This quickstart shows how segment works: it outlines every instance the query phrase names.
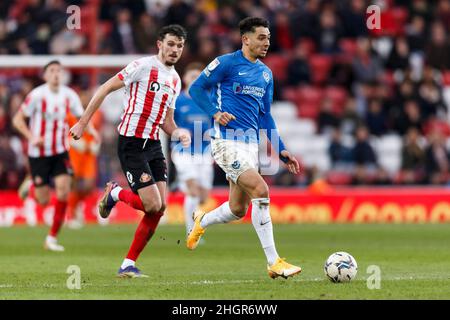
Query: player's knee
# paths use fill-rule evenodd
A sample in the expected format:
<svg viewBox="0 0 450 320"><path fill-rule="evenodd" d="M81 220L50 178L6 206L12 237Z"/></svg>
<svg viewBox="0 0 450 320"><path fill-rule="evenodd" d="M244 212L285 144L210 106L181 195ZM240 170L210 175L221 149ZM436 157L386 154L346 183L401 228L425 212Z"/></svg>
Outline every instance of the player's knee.
<svg viewBox="0 0 450 320"><path fill-rule="evenodd" d="M153 214L160 211L162 204L160 199L153 199L149 201L143 201L143 206L146 214Z"/></svg>
<svg viewBox="0 0 450 320"><path fill-rule="evenodd" d="M244 204L240 203L232 204L230 202L230 208L232 213L236 216L240 218L244 217L248 209L248 204Z"/></svg>
<svg viewBox="0 0 450 320"><path fill-rule="evenodd" d="M45 206L49 204L50 200L50 196L48 195L44 195L40 196L37 196L36 199L37 203L42 206Z"/></svg>
<svg viewBox="0 0 450 320"><path fill-rule="evenodd" d="M253 194L254 198L268 198L269 196L269 189L266 183L259 183L255 188Z"/></svg>
<svg viewBox="0 0 450 320"><path fill-rule="evenodd" d="M167 203L164 201L162 201L161 206L159 211L162 215L164 213L167 207Z"/></svg>
<svg viewBox="0 0 450 320"><path fill-rule="evenodd" d="M61 201L66 201L68 198L70 190L70 188L61 188L56 190L56 198Z"/></svg>

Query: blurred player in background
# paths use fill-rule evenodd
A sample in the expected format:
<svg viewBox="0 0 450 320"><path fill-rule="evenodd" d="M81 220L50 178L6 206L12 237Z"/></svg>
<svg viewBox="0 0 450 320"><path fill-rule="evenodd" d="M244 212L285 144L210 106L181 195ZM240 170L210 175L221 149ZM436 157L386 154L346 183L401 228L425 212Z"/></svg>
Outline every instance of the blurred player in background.
<svg viewBox="0 0 450 320"><path fill-rule="evenodd" d="M68 154L68 127L67 117L70 111L75 117L80 117L83 112L82 104L77 94L70 88L61 84L62 72L62 67L59 61L54 60L49 62L44 68L43 77L46 83L35 88L28 94L24 102L13 118L13 125L28 141L28 155L32 179L26 179L19 189L19 195L23 200L29 195L41 205L47 205L50 201L50 182L53 177L56 194L56 202L54 206L54 212L53 223L45 241L44 248L53 251L64 251L64 247L58 244L57 236L64 222L71 183L72 169ZM30 121L28 126L27 122L28 117ZM95 134L94 130L90 129L93 134Z"/></svg>
<svg viewBox="0 0 450 320"><path fill-rule="evenodd" d="M67 215L70 219L67 224L69 228L78 229L82 227L84 223L84 212L83 204L87 201L97 197L95 193L97 174L97 157L101 146L101 142L98 137L93 135L89 132L85 132L82 137L78 140L71 138L69 140L70 147L69 152L69 156L73 170L73 186L68 198L68 210ZM98 132L102 119L101 113L97 112L94 116L91 123ZM77 122L77 118L70 114L69 117L69 125L72 126Z"/></svg>
<svg viewBox="0 0 450 320"><path fill-rule="evenodd" d="M187 240L187 247L192 250L196 248L207 227L214 224L231 222L243 218L251 201L252 205L252 222L259 238L267 259L269 276L273 278L282 277L287 278L301 272L301 268L290 264L280 258L275 247L272 224L269 208L270 203L268 186L258 171L258 151L259 129L265 129L274 149L279 150L279 156L287 165L289 171L295 174L299 172L299 163L286 149L280 138L270 111L273 95L273 79L271 70L259 60L266 56L270 43L269 23L263 18L246 18L239 23L242 40L242 49L219 57L212 61L191 86L190 93L195 102L214 119L214 133L211 140L213 158L226 173L230 184L229 200L211 212L205 213L198 211L194 217L194 227ZM211 90L211 98L207 93Z"/></svg>
<svg viewBox="0 0 450 320"><path fill-rule="evenodd" d="M178 139L187 147L190 143L190 136L189 131L177 127L174 121L174 114L175 102L181 90L181 80L174 67L181 56L187 35L185 29L177 24L163 27L159 32L157 42L158 54L133 61L117 74L102 85L94 95L79 122L69 130L75 139L80 139L91 118L108 94L125 86L123 104L124 111L118 129L119 133L118 154L124 174L132 191L123 189L116 182L109 182L105 189L105 193L99 205L99 214L104 218L108 217L112 209L118 201L122 201L132 207L145 213L137 229L129 251L118 271L118 277L145 277L135 265L137 259L154 233L166 207L167 166L159 138L159 132L160 128L174 139Z"/></svg>
<svg viewBox="0 0 450 320"><path fill-rule="evenodd" d="M210 128L210 117L193 101L188 92L191 84L200 74L204 67L201 63L191 63L186 67L183 81L185 88L181 93L177 100L174 118L177 125L190 131L191 137L193 137L191 147L184 149L177 145L172 148L172 160L176 168L179 185L180 190L185 194L184 203L184 209L186 229L187 234L192 230L193 224L193 214L198 208L202 204L207 200L210 189L211 191L214 176L213 167L213 161L208 148L210 144L207 132Z"/></svg>

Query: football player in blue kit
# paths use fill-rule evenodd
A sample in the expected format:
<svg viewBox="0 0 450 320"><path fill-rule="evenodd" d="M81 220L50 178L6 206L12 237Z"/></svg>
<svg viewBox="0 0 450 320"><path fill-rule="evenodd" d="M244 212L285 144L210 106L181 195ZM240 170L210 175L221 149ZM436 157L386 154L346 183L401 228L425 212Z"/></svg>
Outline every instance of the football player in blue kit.
<svg viewBox="0 0 450 320"><path fill-rule="evenodd" d="M207 200L209 192L212 187L214 177L213 164L213 160L211 156L208 132L210 128L210 117L194 101L190 96L188 92L191 84L200 74L204 68L203 64L192 62L185 69L183 77L184 90L180 94L176 102L176 107L174 115L174 119L179 127L189 130L192 138L192 142L190 146L185 148L179 143L172 144L172 160L176 168L179 189L185 194L184 203L184 207L186 230L187 234L191 231L194 223L193 218L193 214L198 208L202 204Z"/></svg>
<svg viewBox="0 0 450 320"><path fill-rule="evenodd" d="M274 242L273 229L269 208L270 203L269 188L259 172L258 154L259 130L266 130L268 138L291 173L297 174L300 170L299 162L286 149L279 135L270 111L273 95L273 79L271 70L260 60L266 56L270 43L269 23L264 19L250 16L241 21L239 25L242 41L242 49L216 58L207 66L191 86L189 92L194 101L214 120L214 128L211 138L211 147L213 158L226 174L230 185L229 200L210 212L197 211L194 215L194 227L187 239L187 247L192 250L196 248L207 227L215 224L226 223L240 219L246 214L250 201L252 205L252 223L258 236L267 259L267 270L271 278L283 277L287 278L300 273L301 268L287 262L278 255Z"/></svg>

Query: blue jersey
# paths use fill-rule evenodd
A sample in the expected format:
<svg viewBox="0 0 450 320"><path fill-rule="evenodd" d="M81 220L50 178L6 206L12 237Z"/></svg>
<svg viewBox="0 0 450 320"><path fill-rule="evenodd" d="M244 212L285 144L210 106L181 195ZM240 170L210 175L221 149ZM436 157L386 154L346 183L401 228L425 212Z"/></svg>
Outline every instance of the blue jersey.
<svg viewBox="0 0 450 320"><path fill-rule="evenodd" d="M258 142L259 119L261 115L270 111L270 105L272 101L273 93L273 79L271 70L263 63L259 60L252 62L245 58L241 50L238 51L218 57L207 66L192 86L199 85L204 89L210 89L210 94L209 98L210 107L207 111L210 116L219 111L231 113L236 117L236 120L230 121L227 126L222 126L217 123L214 124L214 137L220 137L226 139L243 140L247 142ZM194 93L193 98L196 98Z"/></svg>
<svg viewBox="0 0 450 320"><path fill-rule="evenodd" d="M192 140L190 148L191 153L194 154L203 153L210 143L208 134L204 134L210 129L210 118L194 101L187 93L183 91L176 100L176 108L174 112L174 119L177 126L189 130L191 134ZM173 147L175 151L181 151L181 147L174 144ZM187 150L183 149L183 153Z"/></svg>

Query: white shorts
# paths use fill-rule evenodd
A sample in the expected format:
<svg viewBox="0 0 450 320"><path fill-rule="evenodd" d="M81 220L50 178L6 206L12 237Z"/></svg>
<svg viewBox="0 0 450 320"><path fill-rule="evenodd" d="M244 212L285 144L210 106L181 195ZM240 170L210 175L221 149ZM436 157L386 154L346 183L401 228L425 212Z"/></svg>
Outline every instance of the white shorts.
<svg viewBox="0 0 450 320"><path fill-rule="evenodd" d="M254 143L246 143L241 141L237 141L222 139L211 139L211 148L214 160L223 169L226 174L227 178L236 183L240 175L244 172L250 169L254 169L258 170L259 165L258 154L258 144Z"/></svg>
<svg viewBox="0 0 450 320"><path fill-rule="evenodd" d="M177 178L179 187L182 192L186 193L188 190L187 186L186 181L190 180L194 180L203 188L209 190L212 188L214 176L213 165L213 161L212 157L208 154L197 154L193 155L185 153L173 152L172 155L172 160L176 168L177 172Z"/></svg>

